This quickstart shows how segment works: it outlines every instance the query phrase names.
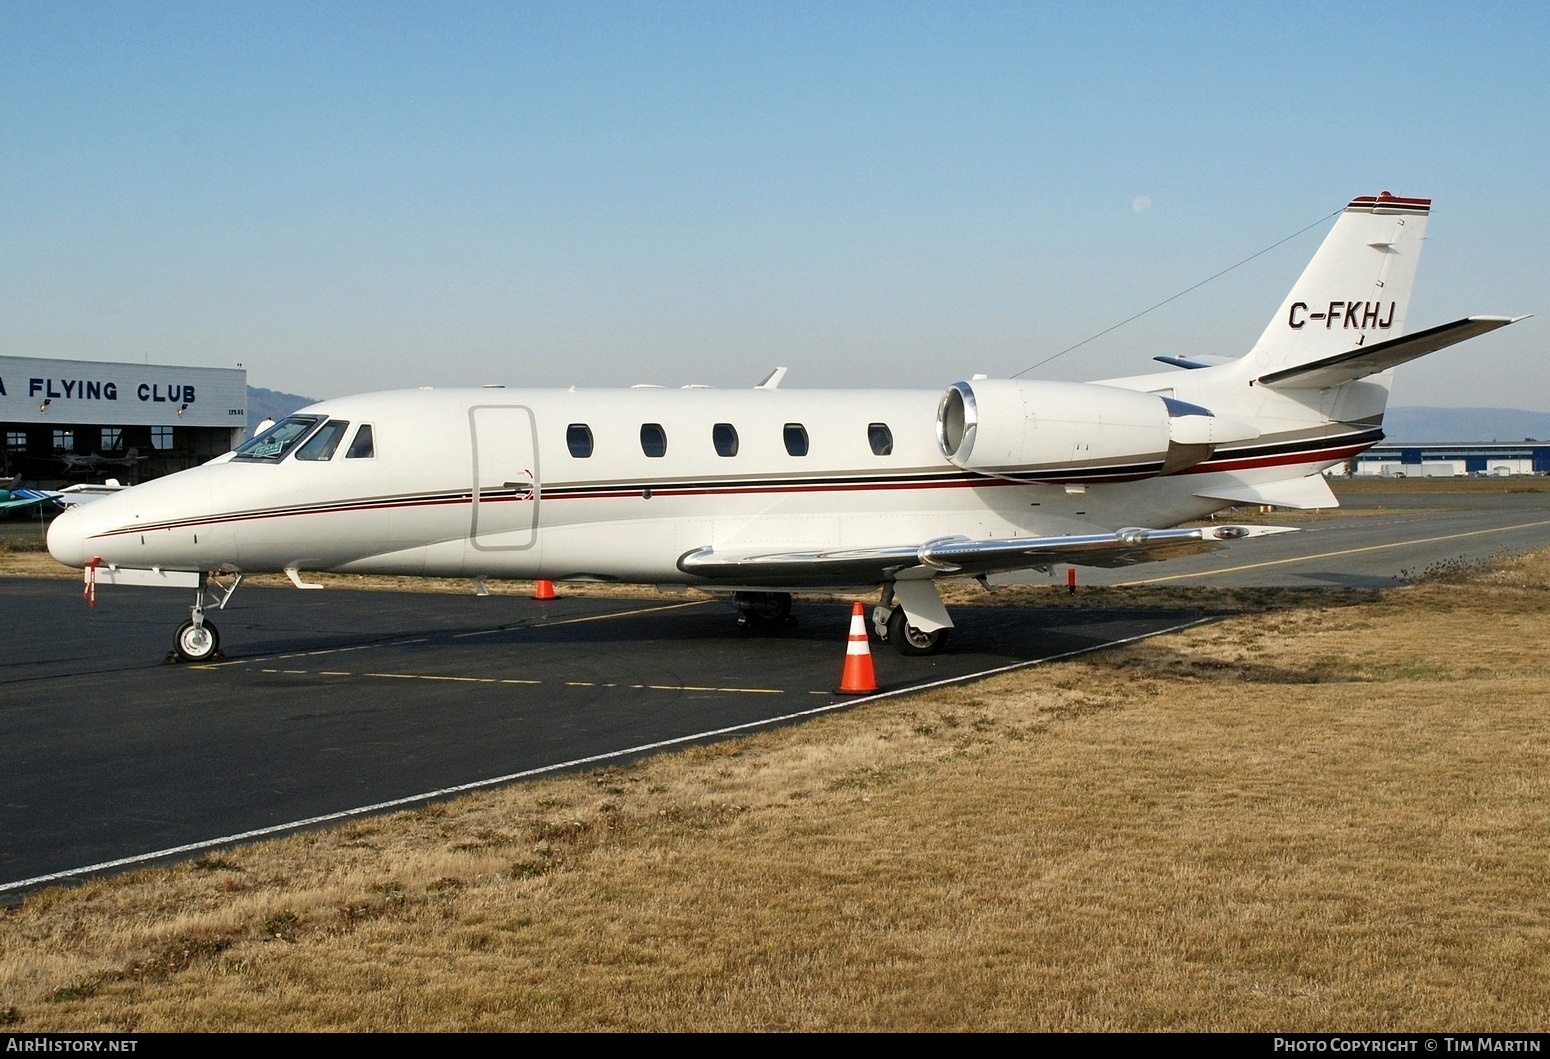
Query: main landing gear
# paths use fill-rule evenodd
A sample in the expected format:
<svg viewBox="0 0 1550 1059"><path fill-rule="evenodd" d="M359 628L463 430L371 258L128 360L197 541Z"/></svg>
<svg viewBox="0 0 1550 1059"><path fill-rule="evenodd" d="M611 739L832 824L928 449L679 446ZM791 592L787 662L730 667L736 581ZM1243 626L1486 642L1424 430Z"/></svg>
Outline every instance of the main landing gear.
<svg viewBox="0 0 1550 1059"><path fill-rule="evenodd" d="M739 624L756 629L769 628L785 624L791 616L792 598L789 593L773 592L739 592L734 595L734 600L739 609Z"/></svg>
<svg viewBox="0 0 1550 1059"><path fill-rule="evenodd" d="M890 645L900 654L907 657L916 657L936 654L945 647L951 627L943 625L931 630L923 629L911 624L906 609L895 601L902 584L912 593L913 605L924 609L928 614L932 603L944 622L949 621L934 587L929 581L917 582L910 583L898 582L884 584L881 602L873 608L872 619L875 632L879 640ZM919 586L928 587L930 593L927 597Z"/></svg>
<svg viewBox="0 0 1550 1059"><path fill-rule="evenodd" d="M884 587L883 600L872 611L873 630L878 640L891 645L899 654L909 657L931 655L939 652L946 644L950 629L946 626L925 630L910 624L905 609L895 602L895 590L892 584ZM739 625L756 631L776 628L790 622L792 595L782 592L737 592L733 598L739 609ZM932 586L930 598L940 611L940 604ZM948 620L943 610L940 619Z"/></svg>
<svg viewBox="0 0 1550 1059"><path fill-rule="evenodd" d="M895 606L890 608L885 621L886 634L882 638L900 654L908 657L930 655L937 653L946 645L949 629L944 627L928 632L910 625L902 607Z"/></svg>
<svg viewBox="0 0 1550 1059"><path fill-rule="evenodd" d="M174 649L168 656L167 662L205 662L220 658L218 629L204 617L207 608L223 609L242 581L242 573L236 573L229 584L220 583L211 575L201 575L189 620L180 625L174 636Z"/></svg>

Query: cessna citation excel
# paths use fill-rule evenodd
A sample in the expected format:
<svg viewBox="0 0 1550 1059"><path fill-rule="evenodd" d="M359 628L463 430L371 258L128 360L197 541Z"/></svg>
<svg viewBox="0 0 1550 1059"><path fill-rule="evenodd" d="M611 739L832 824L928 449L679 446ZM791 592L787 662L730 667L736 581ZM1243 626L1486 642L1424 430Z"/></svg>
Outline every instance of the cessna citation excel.
<svg viewBox="0 0 1550 1059"><path fill-rule="evenodd" d="M1324 509L1338 505L1320 473L1379 441L1392 367L1514 321L1505 317L1472 317L1406 335L1407 310L1430 202L1384 194L1351 201L1252 350L1237 360L1161 357L1169 372L1085 384L976 377L939 391L779 389L781 370L751 390L634 388L621 390L423 389L326 400L288 416L221 458L58 515L47 536L51 554L93 583L180 586L195 591L191 616L175 633L176 652L189 661L215 656L219 637L206 612L224 607L245 573L283 571L301 589L311 571L465 577L597 581L689 585L733 595L751 621L784 618L794 590L880 589L872 620L878 635L908 654L936 651L952 623L934 581L1065 564L1113 567L1194 553L1280 529L1229 525L1168 529L1236 503Z"/></svg>

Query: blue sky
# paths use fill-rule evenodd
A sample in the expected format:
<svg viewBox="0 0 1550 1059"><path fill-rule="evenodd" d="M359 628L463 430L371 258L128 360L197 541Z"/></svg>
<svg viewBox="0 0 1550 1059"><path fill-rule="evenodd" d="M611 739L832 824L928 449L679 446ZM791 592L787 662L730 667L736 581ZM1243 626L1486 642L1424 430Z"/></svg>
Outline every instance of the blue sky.
<svg viewBox="0 0 1550 1059"><path fill-rule="evenodd" d="M1542 4L541 3L305 4L0 3L0 354L246 366L252 384L317 396L417 385L753 384L778 363L791 366L787 386L942 386L973 372L1012 375L1331 214L1353 196L1386 190L1436 201L1410 322L1414 328L1480 312L1543 315L1401 370L1396 404L1500 405L1550 412L1550 211L1541 197L1550 171L1550 8ZM1323 224L1194 293L1038 369L1043 378L1096 378L1150 371L1152 354L1241 353L1252 343L1328 227Z"/></svg>

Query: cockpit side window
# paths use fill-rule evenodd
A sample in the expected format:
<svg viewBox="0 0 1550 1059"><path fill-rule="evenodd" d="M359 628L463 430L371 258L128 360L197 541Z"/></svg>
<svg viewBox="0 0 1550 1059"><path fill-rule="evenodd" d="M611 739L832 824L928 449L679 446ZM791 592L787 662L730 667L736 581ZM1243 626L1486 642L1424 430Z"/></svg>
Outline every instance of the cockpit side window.
<svg viewBox="0 0 1550 1059"><path fill-rule="evenodd" d="M287 417L235 449L234 460L277 462L285 457L325 417L308 415Z"/></svg>
<svg viewBox="0 0 1550 1059"><path fill-rule="evenodd" d="M296 459L311 461L326 461L332 458L349 425L348 421L336 420L329 420L324 426L316 431L296 452Z"/></svg>
<svg viewBox="0 0 1550 1059"><path fill-rule="evenodd" d="M361 459L374 457L374 450L373 429L371 424L361 424L356 433L345 455L345 459Z"/></svg>

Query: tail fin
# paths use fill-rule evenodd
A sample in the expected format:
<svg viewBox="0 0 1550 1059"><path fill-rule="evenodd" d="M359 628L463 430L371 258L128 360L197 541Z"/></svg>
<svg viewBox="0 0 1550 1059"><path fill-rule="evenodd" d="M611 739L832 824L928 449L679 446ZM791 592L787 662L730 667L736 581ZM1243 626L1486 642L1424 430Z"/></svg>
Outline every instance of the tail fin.
<svg viewBox="0 0 1550 1059"><path fill-rule="evenodd" d="M1430 207L1430 199L1400 198L1387 192L1351 200L1243 363L1259 378L1330 358L1375 342L1402 336Z"/></svg>

